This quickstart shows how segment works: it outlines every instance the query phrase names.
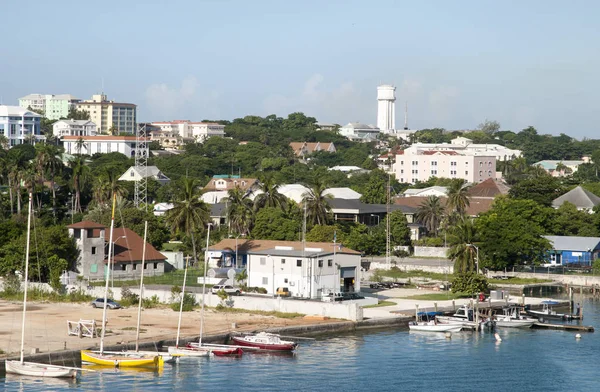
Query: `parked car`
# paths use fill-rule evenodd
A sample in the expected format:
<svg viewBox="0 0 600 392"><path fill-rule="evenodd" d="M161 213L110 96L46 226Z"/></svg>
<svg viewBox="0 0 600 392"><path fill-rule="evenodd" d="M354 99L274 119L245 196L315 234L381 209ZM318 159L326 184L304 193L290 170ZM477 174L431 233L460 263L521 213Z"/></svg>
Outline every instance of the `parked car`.
<svg viewBox="0 0 600 392"><path fill-rule="evenodd" d="M276 295L282 297L289 297L291 296L291 292L289 291L288 287L278 287L276 291Z"/></svg>
<svg viewBox="0 0 600 392"><path fill-rule="evenodd" d="M381 283L375 282L376 283L371 283L369 286L370 288L375 289L379 289L383 288L383 285Z"/></svg>
<svg viewBox="0 0 600 392"><path fill-rule="evenodd" d="M351 300L364 299L365 297L360 295L356 293L344 293L342 300Z"/></svg>
<svg viewBox="0 0 600 392"><path fill-rule="evenodd" d="M95 308L103 308L104 306L104 302L105 302L104 298L96 298L95 300L91 302L92 307ZM123 307L117 302L111 299L107 299L107 308L110 309L119 309Z"/></svg>
<svg viewBox="0 0 600 392"><path fill-rule="evenodd" d="M235 295L237 296L241 295L241 290L230 285L214 285L211 289L212 294L217 294L220 290L224 290L227 294L231 295Z"/></svg>

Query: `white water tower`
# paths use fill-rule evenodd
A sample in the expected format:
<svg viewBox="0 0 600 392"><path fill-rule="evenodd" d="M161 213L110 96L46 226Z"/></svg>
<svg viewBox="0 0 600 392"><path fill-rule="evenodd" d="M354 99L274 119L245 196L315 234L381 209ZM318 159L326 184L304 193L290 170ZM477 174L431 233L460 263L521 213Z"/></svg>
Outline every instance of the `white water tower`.
<svg viewBox="0 0 600 392"><path fill-rule="evenodd" d="M383 133L391 133L395 128L395 87L391 85L381 85L377 87L378 110L377 115L377 126Z"/></svg>

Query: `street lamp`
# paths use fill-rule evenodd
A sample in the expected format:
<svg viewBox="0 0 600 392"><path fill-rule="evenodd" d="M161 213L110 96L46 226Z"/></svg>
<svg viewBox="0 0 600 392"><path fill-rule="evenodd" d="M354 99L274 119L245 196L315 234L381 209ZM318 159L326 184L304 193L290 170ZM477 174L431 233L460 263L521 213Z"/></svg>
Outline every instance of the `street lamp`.
<svg viewBox="0 0 600 392"><path fill-rule="evenodd" d="M380 223L380 216L376 214L370 214L371 217L376 217L378 222L377 225L378 227Z"/></svg>
<svg viewBox="0 0 600 392"><path fill-rule="evenodd" d="M479 247L475 246L477 245L472 244L468 243L470 244L466 244L466 246L475 248L476 250L476 272L479 273L479 265L478 267L479 259Z"/></svg>

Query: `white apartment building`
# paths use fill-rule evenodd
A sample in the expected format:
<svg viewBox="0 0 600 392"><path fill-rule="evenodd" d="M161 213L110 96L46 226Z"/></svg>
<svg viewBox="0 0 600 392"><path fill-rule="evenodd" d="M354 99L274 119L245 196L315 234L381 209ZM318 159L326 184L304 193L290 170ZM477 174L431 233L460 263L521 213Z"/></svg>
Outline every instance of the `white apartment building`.
<svg viewBox="0 0 600 392"><path fill-rule="evenodd" d="M164 122L154 122L150 125L160 128L161 132L167 135L171 138L175 135L180 138L193 140L197 142L202 142L213 136L219 137L223 137L225 134L224 130L225 126L217 123L203 122L192 122L188 120L174 120L176 121ZM153 137L160 137L158 134Z"/></svg>
<svg viewBox="0 0 600 392"><path fill-rule="evenodd" d="M129 103L119 103L107 100L107 96L103 94L92 95L92 99L79 102L75 105L78 110L86 110L89 114L90 120L96 124L98 133L107 134L111 131L113 134L124 133L135 134L137 125L136 118L136 105Z"/></svg>
<svg viewBox="0 0 600 392"><path fill-rule="evenodd" d="M458 137L451 140L451 143L416 143L411 146L424 150L451 151L473 155L481 155L494 156L497 161L505 161L520 157L522 156L522 151L510 149L497 144L476 144L472 143L472 140L464 137Z"/></svg>
<svg viewBox="0 0 600 392"><path fill-rule="evenodd" d="M396 156L396 160L393 166L393 171L397 180L403 183L414 183L427 181L430 177L451 178L462 179L469 183L478 183L488 179L496 177L496 155L486 155L475 152L447 150L437 150L425 149L416 144L402 151L399 151Z"/></svg>
<svg viewBox="0 0 600 392"><path fill-rule="evenodd" d="M128 157L134 157L135 155L137 142L135 136L112 136L98 135L96 136L65 136L61 139L63 143L66 153L73 154L92 155L98 153L106 154L107 153L118 152Z"/></svg>
<svg viewBox="0 0 600 392"><path fill-rule="evenodd" d="M45 117L51 120L56 120L67 117L70 109L72 109L81 100L69 94L59 94L55 95L49 94L30 94L19 99L19 106L25 109L31 107L31 109L43 111Z"/></svg>
<svg viewBox="0 0 600 392"><path fill-rule="evenodd" d="M97 134L96 129L96 124L89 120L76 120L68 119L66 120L59 120L53 124L53 135L56 137L61 138L65 136L94 136Z"/></svg>
<svg viewBox="0 0 600 392"><path fill-rule="evenodd" d="M36 113L18 106L0 105L0 135L7 138L9 147L22 144L30 140L34 142L46 139L41 133L40 122L41 116Z"/></svg>

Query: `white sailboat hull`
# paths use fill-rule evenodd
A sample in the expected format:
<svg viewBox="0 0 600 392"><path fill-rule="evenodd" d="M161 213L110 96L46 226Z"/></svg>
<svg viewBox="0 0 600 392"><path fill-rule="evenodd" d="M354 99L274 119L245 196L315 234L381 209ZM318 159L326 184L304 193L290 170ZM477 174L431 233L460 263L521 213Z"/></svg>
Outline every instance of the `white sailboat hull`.
<svg viewBox="0 0 600 392"><path fill-rule="evenodd" d="M77 370L70 368L64 368L57 366L48 365L39 363L25 362L5 360L6 373L11 374L15 374L24 376L41 377L64 378L74 378L77 374Z"/></svg>
<svg viewBox="0 0 600 392"><path fill-rule="evenodd" d="M168 353L173 356L182 357L206 357L210 356L211 350L207 348L190 348L170 346L168 348Z"/></svg>

